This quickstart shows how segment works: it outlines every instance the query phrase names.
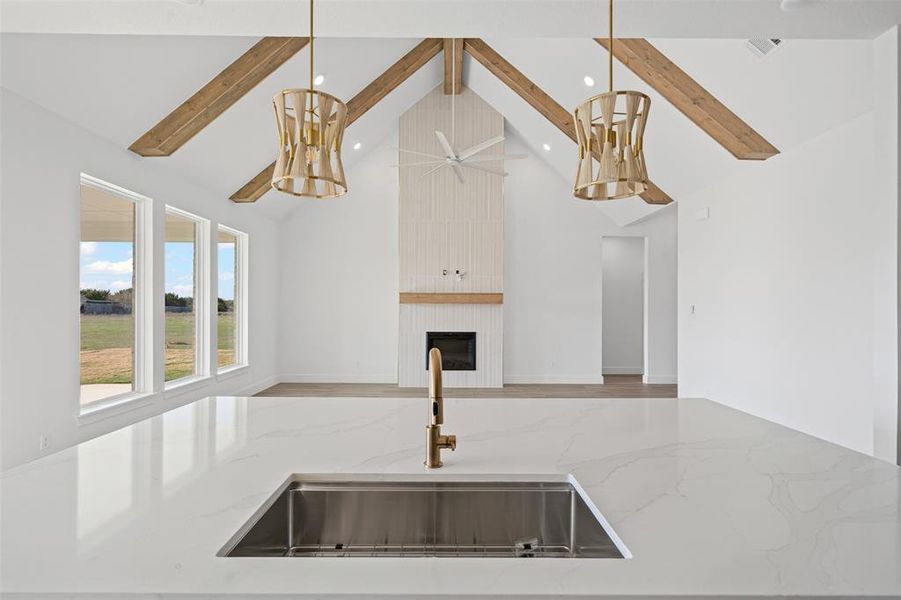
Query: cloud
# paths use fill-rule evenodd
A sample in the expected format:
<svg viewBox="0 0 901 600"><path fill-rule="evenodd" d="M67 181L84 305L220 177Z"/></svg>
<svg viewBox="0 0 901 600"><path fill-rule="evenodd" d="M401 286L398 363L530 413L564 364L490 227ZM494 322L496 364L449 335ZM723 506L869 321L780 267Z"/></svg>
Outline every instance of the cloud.
<svg viewBox="0 0 901 600"><path fill-rule="evenodd" d="M98 246L97 242L80 242L80 256L84 257L93 255L96 251Z"/></svg>
<svg viewBox="0 0 901 600"><path fill-rule="evenodd" d="M108 288L111 292L115 292L132 287L132 282L129 280L118 280L110 283L109 288Z"/></svg>
<svg viewBox="0 0 901 600"><path fill-rule="evenodd" d="M83 273L102 273L125 274L131 274L133 266L130 258L122 261L94 261L82 267Z"/></svg>
<svg viewBox="0 0 901 600"><path fill-rule="evenodd" d="M183 297L193 297L194 289L194 285L177 285L166 291L171 292Z"/></svg>
<svg viewBox="0 0 901 600"><path fill-rule="evenodd" d="M219 275L219 279L222 280L233 280L234 278L234 273L232 272L220 272Z"/></svg>

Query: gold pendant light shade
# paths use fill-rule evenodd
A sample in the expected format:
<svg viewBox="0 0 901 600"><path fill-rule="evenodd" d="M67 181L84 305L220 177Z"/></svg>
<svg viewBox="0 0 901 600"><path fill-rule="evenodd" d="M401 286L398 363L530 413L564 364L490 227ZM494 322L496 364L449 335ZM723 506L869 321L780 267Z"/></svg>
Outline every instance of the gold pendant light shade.
<svg viewBox="0 0 901 600"><path fill-rule="evenodd" d="M613 55L614 41L614 10L613 0L608 0L608 91L589 98L575 108L574 115L578 147L578 167L573 191L576 198L595 201L623 199L641 194L649 188L649 181L644 153L644 138L650 105L650 97L637 91L615 90L614 85Z"/></svg>
<svg viewBox="0 0 901 600"><path fill-rule="evenodd" d="M577 106L574 112L579 158L574 194L578 198L586 200L610 200L626 198L640 194L647 190L649 181L643 149L643 139L651 101L647 95L634 91L611 91L594 96Z"/></svg>
<svg viewBox="0 0 901 600"><path fill-rule="evenodd" d="M275 95L273 101L279 137L279 148L271 184L274 189L297 196L320 199L335 198L347 192L347 186L341 156L341 148L346 124L347 108L343 102L334 96L318 90L302 89L286 89Z"/></svg>
<svg viewBox="0 0 901 600"><path fill-rule="evenodd" d="M313 0L309 0L309 88L299 88L285 89L274 95L273 102L279 138L279 147L271 182L273 189L296 196L317 199L325 199L338 197L348 192L341 154L342 143L347 121L347 105L334 96L315 89L314 66L314 9Z"/></svg>

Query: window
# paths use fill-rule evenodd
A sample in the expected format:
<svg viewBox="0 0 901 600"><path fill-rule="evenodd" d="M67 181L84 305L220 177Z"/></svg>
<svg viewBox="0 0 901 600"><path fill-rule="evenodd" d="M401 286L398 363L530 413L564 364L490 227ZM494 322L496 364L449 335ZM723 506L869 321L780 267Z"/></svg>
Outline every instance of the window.
<svg viewBox="0 0 901 600"><path fill-rule="evenodd" d="M237 365L246 364L245 328L246 318L246 287L244 279L246 275L247 235L220 225L218 233L218 257L217 338L217 363L220 370Z"/></svg>
<svg viewBox="0 0 901 600"><path fill-rule="evenodd" d="M168 382L209 373L206 364L206 339L203 315L208 314L206 307L208 295L203 294L205 241L206 221L172 207L167 207L165 218L165 297L165 363L164 380Z"/></svg>
<svg viewBox="0 0 901 600"><path fill-rule="evenodd" d="M149 287L144 280L145 271L143 226L151 220L144 215L149 208L149 199L82 174L81 182L80 303L80 403L82 408L137 392L143 392L150 380L148 354L143 345L151 338L146 332L143 295Z"/></svg>

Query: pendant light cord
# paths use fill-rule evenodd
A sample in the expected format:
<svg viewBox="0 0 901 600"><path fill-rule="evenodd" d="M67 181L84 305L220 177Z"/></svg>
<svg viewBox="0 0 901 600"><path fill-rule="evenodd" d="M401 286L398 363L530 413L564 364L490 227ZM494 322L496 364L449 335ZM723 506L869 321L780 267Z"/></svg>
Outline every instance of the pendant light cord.
<svg viewBox="0 0 901 600"><path fill-rule="evenodd" d="M614 42L613 37L613 0L609 0L608 19L608 80L609 92L613 92L614 87L613 80L613 46Z"/></svg>
<svg viewBox="0 0 901 600"><path fill-rule="evenodd" d="M309 36L310 56L309 61L310 71L309 75L310 85L310 89L314 90L314 36L313 32L314 22L314 17L313 0L310 0L309 5L309 21L310 25Z"/></svg>

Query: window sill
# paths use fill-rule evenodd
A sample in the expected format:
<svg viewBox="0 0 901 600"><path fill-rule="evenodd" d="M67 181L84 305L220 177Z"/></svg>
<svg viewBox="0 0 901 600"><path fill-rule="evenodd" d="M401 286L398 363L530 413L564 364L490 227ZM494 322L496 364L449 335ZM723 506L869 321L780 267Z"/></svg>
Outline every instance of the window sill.
<svg viewBox="0 0 901 600"><path fill-rule="evenodd" d="M91 424L97 422L149 406L152 402L153 393L133 393L105 401L98 402L95 406L90 406L81 411L77 418L79 426Z"/></svg>
<svg viewBox="0 0 901 600"><path fill-rule="evenodd" d="M165 397L174 396L189 392L202 385L211 383L214 380L209 376L196 376L196 375L173 380L166 383L164 390Z"/></svg>
<svg viewBox="0 0 901 600"><path fill-rule="evenodd" d="M244 374L249 370L249 365L245 364L240 365L232 365L218 370L216 377L217 380L226 380Z"/></svg>

